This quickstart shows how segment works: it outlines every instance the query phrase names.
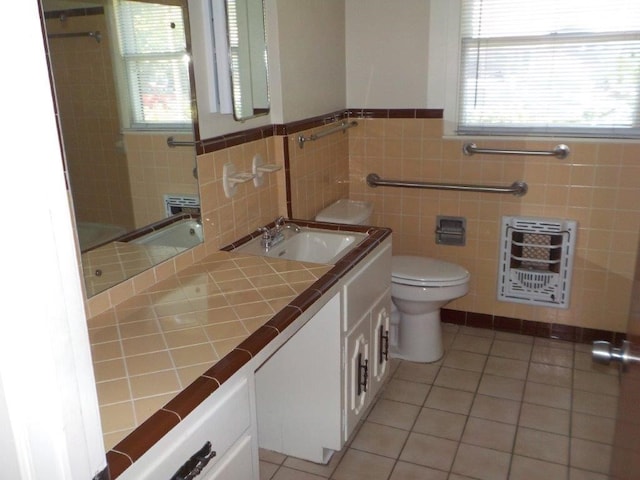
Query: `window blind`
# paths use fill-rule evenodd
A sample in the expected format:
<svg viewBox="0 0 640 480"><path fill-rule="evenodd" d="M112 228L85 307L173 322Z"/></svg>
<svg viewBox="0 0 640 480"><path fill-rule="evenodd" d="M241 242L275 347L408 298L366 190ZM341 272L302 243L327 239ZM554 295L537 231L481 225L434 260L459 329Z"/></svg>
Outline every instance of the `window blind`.
<svg viewBox="0 0 640 480"><path fill-rule="evenodd" d="M189 57L186 52L186 41L182 8L178 6L123 0L115 0L114 7L121 55L128 86L131 123L130 128L170 128L192 126L190 86L188 68Z"/></svg>
<svg viewBox="0 0 640 480"><path fill-rule="evenodd" d="M640 2L632 0L483 0L462 0L461 31L461 63L459 93L458 134L531 135L564 135L594 137L640 137Z"/></svg>

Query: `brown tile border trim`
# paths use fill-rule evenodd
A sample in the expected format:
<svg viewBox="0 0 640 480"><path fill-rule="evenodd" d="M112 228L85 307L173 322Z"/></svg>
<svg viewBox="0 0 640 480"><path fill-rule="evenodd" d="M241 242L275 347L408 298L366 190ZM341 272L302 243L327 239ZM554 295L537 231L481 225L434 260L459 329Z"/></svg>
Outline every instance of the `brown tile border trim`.
<svg viewBox="0 0 640 480"><path fill-rule="evenodd" d="M540 322L500 316L446 309L441 309L441 321L443 322L466 326L520 334L543 338L561 340L576 343L588 344L595 340L606 340L618 346L626 337L625 333L590 328Z"/></svg>
<svg viewBox="0 0 640 480"><path fill-rule="evenodd" d="M104 7L89 7L87 8L73 8L65 9L61 10L49 11L43 13L45 19L59 19L62 17L77 17L81 16L104 15Z"/></svg>
<svg viewBox="0 0 640 480"><path fill-rule="evenodd" d="M359 108L352 108L348 110L348 116L356 118L374 118L399 119L403 118L410 119L439 119L443 118L443 109L381 109Z"/></svg>
<svg viewBox="0 0 640 480"><path fill-rule="evenodd" d="M259 127L243 131L231 133L198 141L196 144L196 154L200 155L225 149L234 146L270 137L274 135L274 129L272 125Z"/></svg>
<svg viewBox="0 0 640 480"><path fill-rule="evenodd" d="M275 124L227 134L202 140L196 141L196 150L198 155L209 153L245 143L274 136L285 136L302 131L336 122L343 119L350 118L411 119L443 119L443 109L382 109L360 108L350 108L344 110L340 110L322 115L283 124ZM287 153L285 149L285 157Z"/></svg>
<svg viewBox="0 0 640 480"><path fill-rule="evenodd" d="M340 110L338 111L332 112L322 115L292 122L284 124L277 124L273 125L274 135L279 135L284 136L317 127L337 122L343 119L347 118L347 110Z"/></svg>

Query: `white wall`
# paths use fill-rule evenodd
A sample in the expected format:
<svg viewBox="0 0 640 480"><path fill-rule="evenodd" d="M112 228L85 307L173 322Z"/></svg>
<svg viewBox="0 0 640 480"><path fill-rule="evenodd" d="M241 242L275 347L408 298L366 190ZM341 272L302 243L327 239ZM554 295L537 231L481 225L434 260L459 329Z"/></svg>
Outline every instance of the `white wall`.
<svg viewBox="0 0 640 480"><path fill-rule="evenodd" d="M429 10L429 0L403 0L399 1L377 0L346 0L346 61L347 107L352 108L431 108L427 103L427 90Z"/></svg>
<svg viewBox="0 0 640 480"><path fill-rule="evenodd" d="M0 477L16 479L89 479L106 466L90 352L77 252L63 170L37 2L18 2L12 9L12 19L0 31L0 55L7 64L20 67L5 70L0 80L0 102L7 120L3 124L3 132L7 139L1 184L3 193L10 198L20 198L26 221L32 228L33 235L20 235L20 241L5 235L0 238L0 249L3 253L0 298L3 312L0 333L0 444L0 451ZM16 39L20 39L20 48L15 48Z"/></svg>

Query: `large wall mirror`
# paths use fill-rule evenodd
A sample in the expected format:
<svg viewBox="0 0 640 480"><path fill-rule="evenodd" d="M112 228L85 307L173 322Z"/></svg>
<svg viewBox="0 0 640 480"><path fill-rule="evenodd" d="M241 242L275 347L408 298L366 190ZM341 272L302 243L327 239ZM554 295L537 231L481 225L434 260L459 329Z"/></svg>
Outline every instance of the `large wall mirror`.
<svg viewBox="0 0 640 480"><path fill-rule="evenodd" d="M186 0L41 0L64 155L80 242L87 294L91 296L153 266L202 241L202 229L198 219L198 185L195 174L194 98L191 79L189 26ZM140 235L145 228L159 223L168 236L156 234Z"/></svg>

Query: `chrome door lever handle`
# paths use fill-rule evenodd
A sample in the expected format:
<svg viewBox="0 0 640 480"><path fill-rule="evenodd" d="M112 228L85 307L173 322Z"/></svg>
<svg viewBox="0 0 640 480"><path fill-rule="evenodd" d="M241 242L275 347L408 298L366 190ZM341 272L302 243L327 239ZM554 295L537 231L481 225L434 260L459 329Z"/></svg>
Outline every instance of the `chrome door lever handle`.
<svg viewBox="0 0 640 480"><path fill-rule="evenodd" d="M624 340L621 348L614 348L611 343L606 341L594 341L592 345L592 360L597 363L601 364L608 365L612 362L619 362L623 371L631 363L640 363L640 357L631 353L631 342Z"/></svg>

